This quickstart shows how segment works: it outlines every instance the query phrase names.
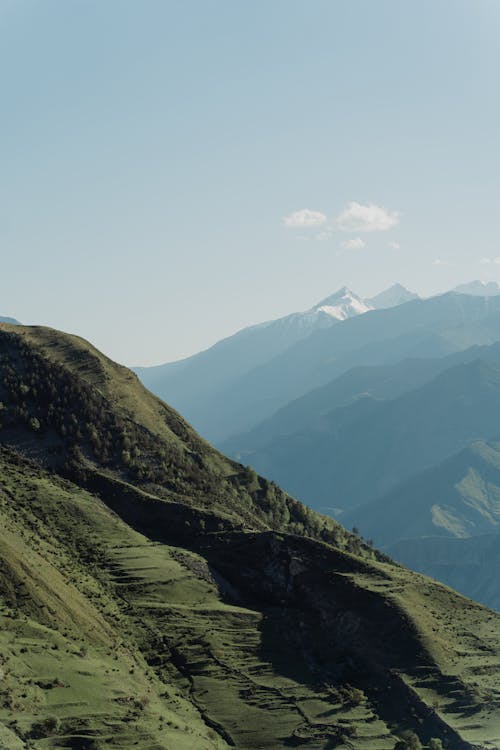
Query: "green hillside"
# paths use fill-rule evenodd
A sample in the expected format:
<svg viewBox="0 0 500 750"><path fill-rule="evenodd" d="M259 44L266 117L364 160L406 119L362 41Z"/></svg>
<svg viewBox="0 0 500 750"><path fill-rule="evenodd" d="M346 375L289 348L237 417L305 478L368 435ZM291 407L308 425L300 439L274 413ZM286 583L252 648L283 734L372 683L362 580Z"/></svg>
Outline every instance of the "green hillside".
<svg viewBox="0 0 500 750"><path fill-rule="evenodd" d="M487 442L477 441L447 460L399 485L396 489L372 502L353 511L345 517L347 521L360 522L362 531L375 539L379 545L386 545L402 539L427 536L440 536L462 538L481 535L500 529L500 443L493 441Z"/></svg>
<svg viewBox="0 0 500 750"><path fill-rule="evenodd" d="M387 549L398 560L415 570L426 574L443 582L479 602L500 612L500 584L498 574L500 563L500 533L498 532L467 538L433 536L405 539L388 545Z"/></svg>
<svg viewBox="0 0 500 750"><path fill-rule="evenodd" d="M342 747L357 750L392 750L399 741L407 747L419 746L413 732L425 746L464 749L497 747L500 741L500 616L419 575L391 563L333 522L305 509L278 488L216 452L191 430L178 414L143 389L135 377L79 339L46 329L24 329L1 325L0 334L1 443L0 456L0 748L138 748L146 750L221 750L227 748L274 750L300 746L320 750Z"/></svg>

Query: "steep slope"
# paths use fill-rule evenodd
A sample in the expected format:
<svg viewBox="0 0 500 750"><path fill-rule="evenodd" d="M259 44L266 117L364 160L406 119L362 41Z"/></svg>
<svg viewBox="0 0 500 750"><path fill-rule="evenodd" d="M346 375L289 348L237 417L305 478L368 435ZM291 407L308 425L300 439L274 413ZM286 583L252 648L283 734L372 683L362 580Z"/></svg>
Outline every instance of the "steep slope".
<svg viewBox="0 0 500 750"><path fill-rule="evenodd" d="M275 487L228 460L205 444L174 411L145 391L131 373L106 359L82 340L45 329L0 327L1 442L12 447L0 449L0 652L2 663L0 738L6 748L102 748L111 744L122 748L212 750L229 747L274 750L303 745L316 750L345 746L360 750L391 750L404 732L416 732L425 744L434 736L455 750L497 746L500 740L500 617L435 583L384 560L331 521L307 512Z"/></svg>
<svg viewBox="0 0 500 750"><path fill-rule="evenodd" d="M425 579L389 564L367 563L314 541L286 535L225 532L205 539L199 552L149 540L119 520L94 496L4 451L0 456L1 504L0 650L3 673L0 725L6 748L36 747L97 748L108 746L167 749L280 748L301 745L320 750L345 745L358 750L392 750L398 735L415 730L424 743L431 737L441 738L451 748L494 747L499 738L500 685L496 676L500 660L500 617Z"/></svg>
<svg viewBox="0 0 500 750"><path fill-rule="evenodd" d="M2 442L22 447L23 452L93 488L104 488L109 497L119 497L123 508L147 504L148 496L162 497L161 512L184 533L194 515L208 526L231 525L294 531L298 529L341 545L350 545L354 542L333 519L319 516L281 491L276 485L256 476L254 471L229 460L200 438L178 413L147 391L131 371L114 363L80 338L41 327L18 327L0 324L0 418ZM135 482L141 495L127 490L126 482Z"/></svg>

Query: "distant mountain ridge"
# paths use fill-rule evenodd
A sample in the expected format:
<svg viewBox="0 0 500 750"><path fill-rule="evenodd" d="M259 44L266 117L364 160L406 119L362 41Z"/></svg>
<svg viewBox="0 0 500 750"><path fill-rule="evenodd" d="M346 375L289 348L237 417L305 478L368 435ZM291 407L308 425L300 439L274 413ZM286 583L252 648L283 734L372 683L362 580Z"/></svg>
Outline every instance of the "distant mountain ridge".
<svg viewBox="0 0 500 750"><path fill-rule="evenodd" d="M239 456L241 460L250 463L260 472L278 482L294 495L302 497L312 506L325 512L330 508L354 509L388 492L401 482L452 455L475 439L488 439L495 436L500 427L500 362L474 361L449 368L427 383L396 398L380 401L367 396L327 413L311 427L307 426L303 431L272 438L253 452ZM349 523L363 519L351 510Z"/></svg>
<svg viewBox="0 0 500 750"><path fill-rule="evenodd" d="M500 295L500 287L497 282L492 281L490 282L484 282L476 279L475 281L459 285L452 290L456 293L461 294L465 294L475 296L495 296Z"/></svg>
<svg viewBox="0 0 500 750"><path fill-rule="evenodd" d="M221 394L238 379L266 364L316 333L335 327L339 324L374 311L375 307L345 286L304 312L296 312L275 320L248 327L223 340L206 350L180 361L152 367L139 367L134 369L146 386L159 396L167 399L187 415L190 420L211 440L226 437L210 427L202 415L208 410L215 394ZM389 307L416 296L400 285L396 285L375 299L375 304L381 307ZM230 431L237 429L236 424Z"/></svg>
<svg viewBox="0 0 500 750"><path fill-rule="evenodd" d="M419 298L419 295L409 290L401 284L397 283L386 290L370 298L364 300L367 305L375 309L382 309L397 306L418 298Z"/></svg>

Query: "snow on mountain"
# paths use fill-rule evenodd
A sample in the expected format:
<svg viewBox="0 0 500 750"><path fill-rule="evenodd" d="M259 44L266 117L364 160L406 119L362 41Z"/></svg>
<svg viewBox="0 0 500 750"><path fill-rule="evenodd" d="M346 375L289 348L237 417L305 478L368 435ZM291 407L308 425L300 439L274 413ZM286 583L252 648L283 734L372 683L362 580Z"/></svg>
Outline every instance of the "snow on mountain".
<svg viewBox="0 0 500 750"><path fill-rule="evenodd" d="M459 294L463 294L475 296L495 296L500 295L500 288L497 282L492 281L490 282L485 282L478 280L476 280L469 283L462 284L454 288L452 291Z"/></svg>
<svg viewBox="0 0 500 750"><path fill-rule="evenodd" d="M370 311L373 307L367 303L347 288L343 287L335 293L320 302L311 309L308 313L318 314L322 313L336 320L341 321Z"/></svg>
<svg viewBox="0 0 500 750"><path fill-rule="evenodd" d="M371 298L365 299L365 303L375 309L381 309L393 307L403 304L414 299L418 299L419 295L409 290L399 283L397 283Z"/></svg>

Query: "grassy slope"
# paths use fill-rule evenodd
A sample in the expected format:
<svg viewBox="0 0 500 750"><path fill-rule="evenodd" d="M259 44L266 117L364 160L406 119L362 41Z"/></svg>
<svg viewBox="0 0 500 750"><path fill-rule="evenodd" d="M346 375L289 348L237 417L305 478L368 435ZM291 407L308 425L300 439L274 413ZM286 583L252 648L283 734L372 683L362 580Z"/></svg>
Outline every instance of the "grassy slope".
<svg viewBox="0 0 500 750"><path fill-rule="evenodd" d="M477 601L500 612L500 587L498 577L498 571L500 564L500 536L498 532L470 538L455 538L435 536L404 540L388 547L390 554L413 570L432 576Z"/></svg>
<svg viewBox="0 0 500 750"><path fill-rule="evenodd" d="M355 749L392 748L397 729L416 727L423 737L448 735L439 717L470 741L499 740L500 685L498 679L500 618L428 580L386 563L366 563L315 542L271 534L217 535L203 555L150 541L115 517L97 497L4 453L1 460L2 630L0 652L4 674L0 723L36 747L101 747L102 742L120 747L165 748L284 748L303 739L310 748L327 748L343 734ZM50 716L59 721L46 738L37 738L37 729ZM384 700L387 679L399 701L395 704ZM284 589L280 581L285 572L296 581ZM318 611L326 621L324 627L318 625ZM402 692L404 683L412 688L407 696ZM434 707L430 715L421 700Z"/></svg>
<svg viewBox="0 0 500 750"><path fill-rule="evenodd" d="M40 329L22 332L4 327L2 373L21 372L25 389L4 384L3 435L18 448L99 489L101 498L145 534L126 524L93 494L4 450L0 459L0 560L2 699L0 703L0 741L9 749L23 746L88 748L106 746L202 750L227 747L275 749L301 745L320 750L344 745L361 750L392 750L396 735L405 729L417 730L423 741L434 735L449 740L451 748L467 748L475 741L494 748L500 740L500 684L500 618L433 582L375 558L370 551L358 546L365 559L345 553L351 536L334 528L340 549L320 541L325 535L323 521L304 518L303 530L318 539L288 534L299 506L205 445L173 411L143 391L135 378L76 339ZM98 425L106 430L127 428L128 435L143 446L139 472L120 462L111 437L106 450L92 445L79 414L66 415L64 398L51 417L43 404L42 377L47 377L47 358L55 363L59 395L69 386L60 372L72 373L80 389L70 393L73 406L101 398ZM168 492L151 469L156 457L154 442L177 447L167 455L167 470L176 477ZM289 518L271 511L285 503ZM60 418L74 430L62 435ZM36 414L41 424L34 429L28 425ZM186 451L194 465L178 459ZM26 380L35 370L36 382Z"/></svg>
<svg viewBox="0 0 500 750"><path fill-rule="evenodd" d="M361 531L374 538L378 545L386 545L400 540L419 537L434 536L465 538L497 531L500 523L500 444L494 440L489 442L477 441L449 459L403 483L391 492L366 505L351 512L346 519L347 523L360 523Z"/></svg>
<svg viewBox="0 0 500 750"><path fill-rule="evenodd" d="M170 522L182 526L203 518L203 526L210 528L227 525L262 529L271 528L309 534L370 557L375 555L330 518L320 516L285 494L274 484L256 476L254 472L228 459L199 437L178 413L145 389L133 373L111 361L82 339L49 329L0 325L0 420L3 442L22 447L23 451L93 487L119 495L119 506L125 507L123 482L132 482L148 500L160 498L170 505ZM168 513L167 507L152 509L148 502L150 512ZM179 502L187 517L180 518ZM139 498L134 490L132 507Z"/></svg>

